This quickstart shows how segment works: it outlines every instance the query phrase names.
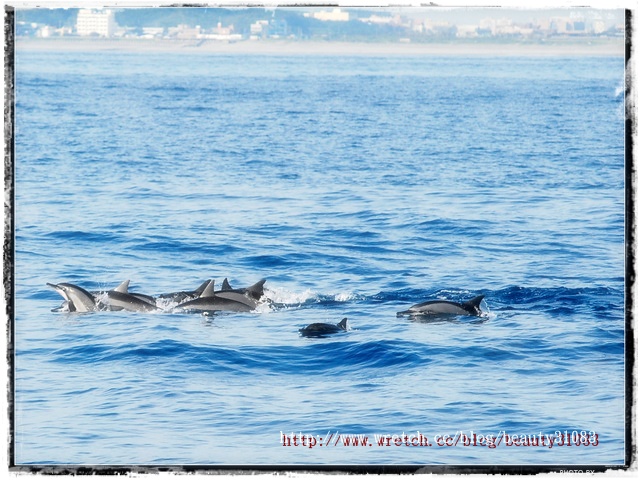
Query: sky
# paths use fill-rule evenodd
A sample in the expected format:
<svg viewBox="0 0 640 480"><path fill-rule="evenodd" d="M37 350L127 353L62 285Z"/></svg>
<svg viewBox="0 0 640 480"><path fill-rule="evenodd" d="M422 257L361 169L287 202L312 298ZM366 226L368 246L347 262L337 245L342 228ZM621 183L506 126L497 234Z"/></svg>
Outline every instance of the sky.
<svg viewBox="0 0 640 480"><path fill-rule="evenodd" d="M537 9L527 8L517 9L505 7L490 7L480 8L476 7L456 8L452 9L438 7L432 8L411 7L413 8L391 8L391 10L398 11L402 16L428 18L435 21L446 21L457 24L478 24L480 20L488 18L508 18L517 23L527 23L539 19L571 16L582 17L586 20L603 20L607 26L624 23L625 18L623 9L603 9L599 10L590 8L554 9Z"/></svg>

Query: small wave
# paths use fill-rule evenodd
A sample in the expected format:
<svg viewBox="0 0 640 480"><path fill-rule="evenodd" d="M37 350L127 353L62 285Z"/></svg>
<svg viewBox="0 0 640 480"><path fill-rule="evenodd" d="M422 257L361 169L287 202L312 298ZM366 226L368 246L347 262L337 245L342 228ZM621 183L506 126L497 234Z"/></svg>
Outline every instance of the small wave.
<svg viewBox="0 0 640 480"><path fill-rule="evenodd" d="M424 349L423 345L395 340L380 340L365 342L353 342L342 338L324 342L307 342L303 345L268 347L248 347L241 350L246 367L252 370L267 370L275 374L332 374L383 368L404 365L408 366L424 364L433 361L421 353Z"/></svg>
<svg viewBox="0 0 640 480"><path fill-rule="evenodd" d="M565 287L545 288L513 286L486 294L488 299L503 308L515 307L519 309L545 311L559 315L564 315L580 311L588 311L601 309L605 305L608 310L616 310L623 311L623 297L613 289L606 287L572 288Z"/></svg>
<svg viewBox="0 0 640 480"><path fill-rule="evenodd" d="M103 243L116 242L120 240L118 236L109 231L93 231L91 232L76 230L70 231L57 231L46 234L47 237L65 242L71 241L76 242Z"/></svg>
<svg viewBox="0 0 640 480"><path fill-rule="evenodd" d="M186 342L165 339L144 344L133 344L111 345L100 343L71 346L52 352L55 362L89 364L104 362L121 362L138 364L148 362L159 364L170 361L172 368L182 364L182 368L198 370L233 371L245 375L256 373L277 374L335 373L365 369L374 369L398 366L424 365L433 361L425 345L397 340L376 340L362 343L342 340L335 340L327 342L311 342L300 345L254 346L231 347L216 345L196 345Z"/></svg>

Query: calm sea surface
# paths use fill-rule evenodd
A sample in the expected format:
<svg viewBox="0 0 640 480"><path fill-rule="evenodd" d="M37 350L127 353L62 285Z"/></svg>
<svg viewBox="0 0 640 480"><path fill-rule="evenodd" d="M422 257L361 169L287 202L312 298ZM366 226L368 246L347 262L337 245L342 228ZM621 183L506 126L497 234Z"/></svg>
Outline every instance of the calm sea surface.
<svg viewBox="0 0 640 480"><path fill-rule="evenodd" d="M290 56L48 52L18 51L16 60L15 213L15 460L17 464L338 465L614 465L624 462L624 58L517 58ZM210 277L221 283L226 276L234 287L246 287L265 277L268 303L251 313L217 314L105 312L74 314L52 312L63 299L45 283L71 282L89 290L110 289L129 278L132 291L152 294L193 289ZM484 315L424 323L395 314L427 299L465 300L484 293ZM315 322L337 323L347 316L352 330L329 338L303 338L297 329ZM473 434L501 440L494 448L470 445ZM374 435L409 436L401 442L380 446ZM555 441L517 446L548 434ZM432 446L407 446L422 434ZM368 435L365 445L354 446L351 435Z"/></svg>

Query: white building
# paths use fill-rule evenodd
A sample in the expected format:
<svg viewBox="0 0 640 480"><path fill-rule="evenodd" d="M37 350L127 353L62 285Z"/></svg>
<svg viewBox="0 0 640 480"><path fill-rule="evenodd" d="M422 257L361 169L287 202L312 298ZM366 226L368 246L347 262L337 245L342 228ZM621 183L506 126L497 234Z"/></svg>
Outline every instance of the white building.
<svg viewBox="0 0 640 480"><path fill-rule="evenodd" d="M340 8L335 8L331 11L324 11L316 12L311 14L305 13L304 16L310 16L321 21L340 21L345 22L349 21L349 13L341 10Z"/></svg>
<svg viewBox="0 0 640 480"><path fill-rule="evenodd" d="M183 39L194 39L198 38L203 33L200 25L196 25L195 27L191 27L186 24L181 24L176 27L168 27L168 36L172 38Z"/></svg>
<svg viewBox="0 0 640 480"><path fill-rule="evenodd" d="M394 18L390 16L380 16L374 14L367 18L363 18L359 19L361 22L379 25L388 25L393 23L394 22Z"/></svg>
<svg viewBox="0 0 640 480"><path fill-rule="evenodd" d="M478 25L458 25L456 28L456 37L461 38L474 38L478 36Z"/></svg>
<svg viewBox="0 0 640 480"><path fill-rule="evenodd" d="M82 9L78 12L76 27L77 35L84 36L96 35L104 37L109 37L113 36L117 28L117 24L115 20L115 13L111 10L104 10Z"/></svg>
<svg viewBox="0 0 640 480"><path fill-rule="evenodd" d="M592 25L592 29L593 33L598 35L601 34L606 31L606 27L604 22L599 20L595 20Z"/></svg>
<svg viewBox="0 0 640 480"><path fill-rule="evenodd" d="M54 36L57 33L55 28L47 25L48 26L44 26L37 31L37 36L39 37L46 38Z"/></svg>
<svg viewBox="0 0 640 480"><path fill-rule="evenodd" d="M250 25L250 32L251 36L255 36L262 35L267 31L269 22L267 21L269 20L260 20Z"/></svg>

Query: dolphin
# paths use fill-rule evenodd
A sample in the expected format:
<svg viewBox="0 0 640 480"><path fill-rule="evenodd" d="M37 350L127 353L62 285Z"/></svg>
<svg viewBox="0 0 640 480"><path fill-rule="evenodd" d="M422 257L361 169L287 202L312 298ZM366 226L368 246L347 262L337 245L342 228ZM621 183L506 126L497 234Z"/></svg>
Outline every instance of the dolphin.
<svg viewBox="0 0 640 480"><path fill-rule="evenodd" d="M221 290L213 292L217 296L245 303L253 309L257 307L258 301L264 296L264 284L267 280L262 280L247 288L233 289L229 283L226 277L223 282ZM161 294L157 298L174 302L181 303L199 298L211 281L210 279L203 282L197 289L190 291L181 291Z"/></svg>
<svg viewBox="0 0 640 480"><path fill-rule="evenodd" d="M126 280L114 289L106 292L105 296L100 302L108 306L110 310L144 311L143 312L158 310L158 308L153 297L142 294L128 292L128 288L130 281Z"/></svg>
<svg viewBox="0 0 640 480"><path fill-rule="evenodd" d="M207 286L211 280L209 279L202 283L199 287L194 290L190 291L181 291L162 294L157 298L166 299L170 301L179 303L187 301L196 299L200 296Z"/></svg>
<svg viewBox="0 0 640 480"><path fill-rule="evenodd" d="M46 284L54 289L65 299L65 304L63 306L51 311L58 311L66 305L70 313L71 312L77 312L81 313L93 311L97 310L97 303L95 297L90 293L81 287L68 283L62 283L56 284L48 283Z"/></svg>
<svg viewBox="0 0 640 480"><path fill-rule="evenodd" d="M255 284L247 288L236 289L232 289L226 277L223 282L222 289L214 292L215 296L231 300L245 304L252 310L258 307L258 303L264 294L264 289L263 287L266 280L261 280Z"/></svg>
<svg viewBox="0 0 640 480"><path fill-rule="evenodd" d="M437 315L441 316L446 315L455 315L480 316L482 312L480 305L485 296L480 295L464 303L442 300L434 300L425 302L411 306L408 310L397 313L397 316L408 315Z"/></svg>
<svg viewBox="0 0 640 480"><path fill-rule="evenodd" d="M331 334L343 332L349 330L348 322L347 318L343 318L338 324L318 323L314 323L307 326L303 328L299 329L301 336L310 337L322 337Z"/></svg>
<svg viewBox="0 0 640 480"><path fill-rule="evenodd" d="M202 312L221 311L246 312L254 310L255 306L248 305L247 303L231 298L220 297L214 290L214 280L211 280L198 298L193 300L189 300L178 305L173 309L180 311L198 311Z"/></svg>
<svg viewBox="0 0 640 480"><path fill-rule="evenodd" d="M225 278L221 289L217 294L224 292L230 292L241 293L246 295L256 300L260 300L264 294L264 285L266 281L265 278L259 281L250 287L238 289L233 289L230 285L227 278Z"/></svg>

